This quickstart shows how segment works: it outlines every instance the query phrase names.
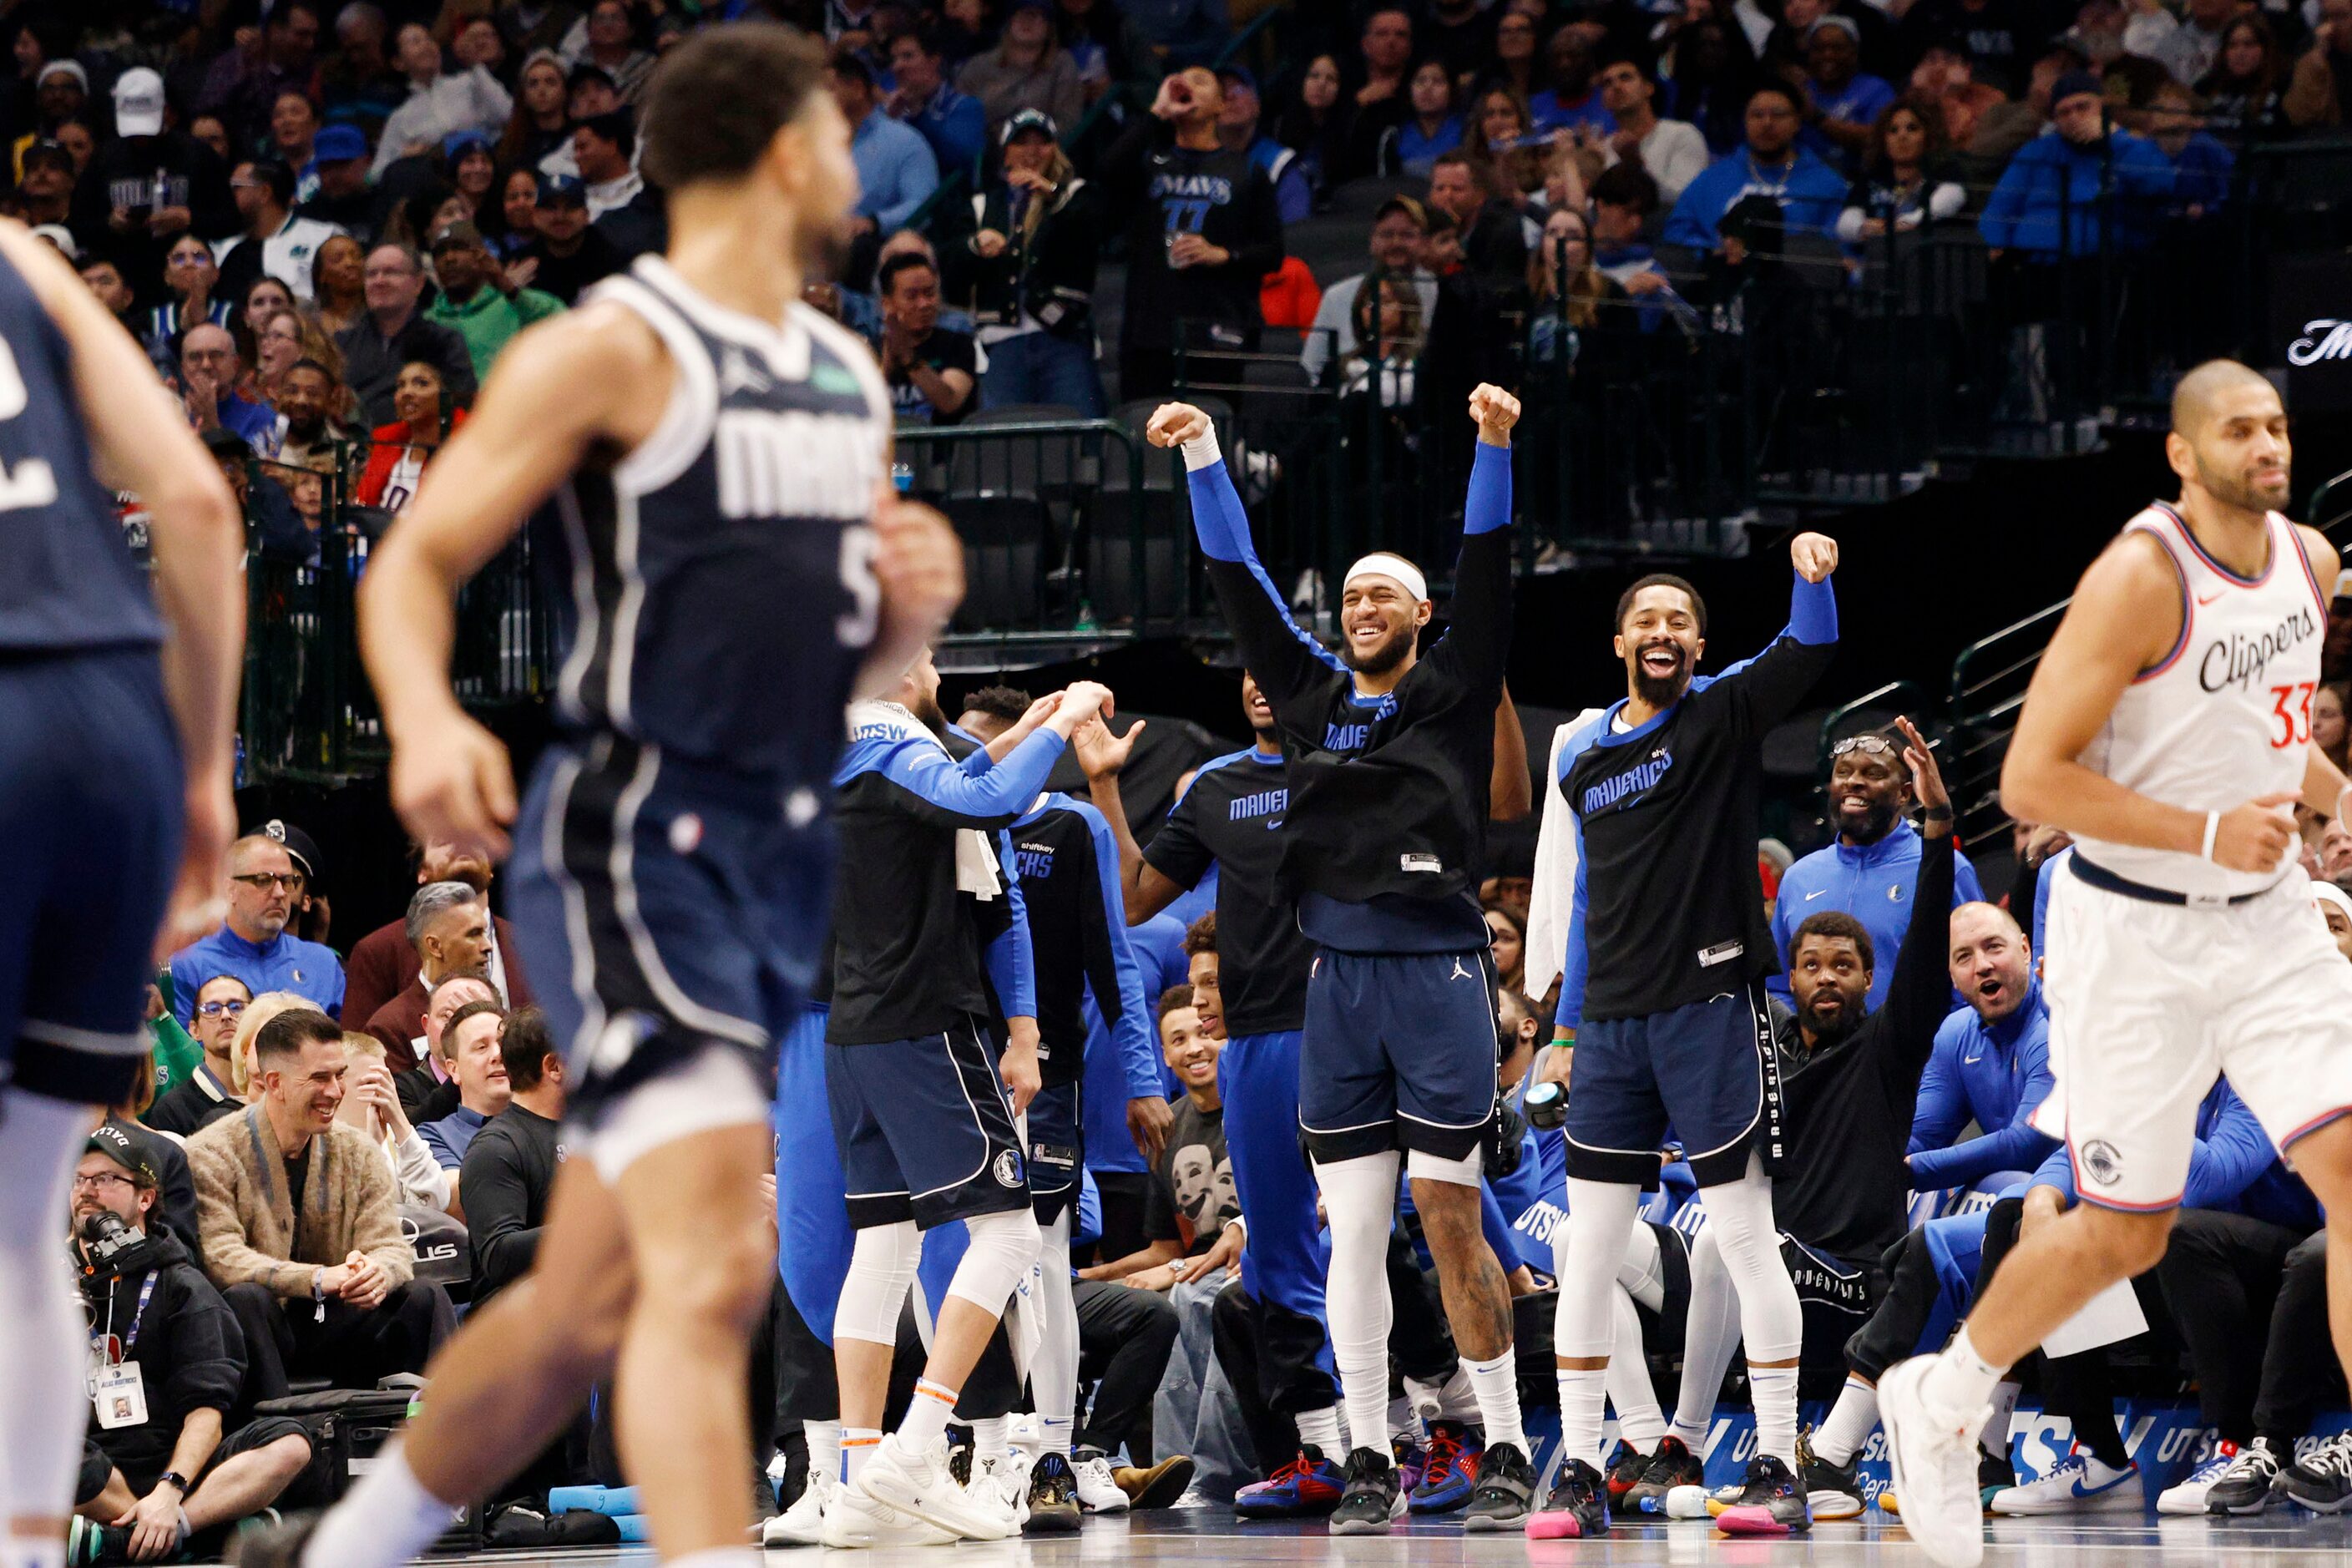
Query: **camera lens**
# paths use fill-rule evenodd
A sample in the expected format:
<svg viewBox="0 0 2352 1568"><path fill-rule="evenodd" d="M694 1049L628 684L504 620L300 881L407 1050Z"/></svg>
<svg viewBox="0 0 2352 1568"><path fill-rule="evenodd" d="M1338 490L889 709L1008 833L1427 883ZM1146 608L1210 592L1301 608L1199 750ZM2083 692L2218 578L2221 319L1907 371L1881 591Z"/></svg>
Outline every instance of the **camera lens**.
<svg viewBox="0 0 2352 1568"><path fill-rule="evenodd" d="M1565 1125L1566 1100L1564 1087L1555 1082L1544 1082L1528 1087L1522 1100L1522 1115L1528 1124L1541 1131L1555 1131Z"/></svg>

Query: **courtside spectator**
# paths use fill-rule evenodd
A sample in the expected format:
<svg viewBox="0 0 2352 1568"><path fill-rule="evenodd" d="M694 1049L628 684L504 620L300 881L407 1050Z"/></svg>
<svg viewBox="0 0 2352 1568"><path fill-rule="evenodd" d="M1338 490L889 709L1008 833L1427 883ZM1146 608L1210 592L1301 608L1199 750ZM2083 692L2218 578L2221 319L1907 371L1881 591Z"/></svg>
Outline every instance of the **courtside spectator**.
<svg viewBox="0 0 2352 1568"><path fill-rule="evenodd" d="M461 1166L473 1262L470 1301L474 1308L530 1270L556 1173L565 1153L561 1140L565 1098L565 1065L554 1049L544 1018L536 1009L525 1009L509 1017L500 1039L500 1050L510 1087L511 1103L472 1139Z"/></svg>
<svg viewBox="0 0 2352 1568"><path fill-rule="evenodd" d="M258 831L239 838L229 848L226 865L227 915L222 929L173 954L169 963L183 1026L189 1025L200 985L215 975L231 973L245 983L253 996L278 990L305 997L331 1016L341 1004L344 984L341 962L331 948L293 935L285 928L306 891L310 868L296 859L284 841Z"/></svg>
<svg viewBox="0 0 2352 1568"><path fill-rule="evenodd" d="M413 360L427 362L438 371L451 406L470 405L478 385L466 340L454 330L425 319L418 307L426 281L420 258L405 246L385 244L368 253L364 266L365 313L336 336L336 343L345 358L344 377L359 405L362 422L372 429L404 416L395 406L394 390L404 365Z"/></svg>
<svg viewBox="0 0 2352 1568"><path fill-rule="evenodd" d="M324 1375L339 1386L369 1387L388 1373L421 1371L433 1337L437 1291L413 1280L414 1256L400 1229L393 1173L366 1135L334 1120L345 1092L348 1053L332 1018L298 1007L274 1017L257 1036L257 1092L254 1104L197 1134L187 1149L196 1184L206 1269L236 1313L255 1365L249 1390L256 1398L280 1397L288 1376Z"/></svg>
<svg viewBox="0 0 2352 1568"><path fill-rule="evenodd" d="M245 372L234 336L225 327L202 321L183 333L180 349L181 395L191 426L200 432L215 428L231 431L265 457L274 450L277 427L275 412L266 405L248 401L236 391Z"/></svg>
<svg viewBox="0 0 2352 1568"><path fill-rule="evenodd" d="M485 971L490 947L488 907L470 882L449 879L423 884L413 896L400 931L415 962L416 974L377 1007L365 1021L365 1032L385 1043L388 1048L404 1052L425 1033L425 1017L436 984L453 973ZM347 990L345 1014L356 1017L352 993Z"/></svg>
<svg viewBox="0 0 2352 1568"><path fill-rule="evenodd" d="M1980 232L1995 260L2011 249L2046 262L2060 257L2096 257L2108 243L2120 251L2138 250L2149 244L2162 203L2172 194L2175 171L2154 143L2118 126L2110 128L2102 81L2088 71L2074 71L2057 79L2051 91L2052 124L2014 153L1979 219Z"/></svg>
<svg viewBox="0 0 2352 1568"><path fill-rule="evenodd" d="M373 428L364 467L354 489L354 499L362 506L378 507L396 515L415 494L427 463L465 418L465 409L456 406L436 348L418 345L420 352L410 354L400 366L393 392L394 421Z"/></svg>
<svg viewBox="0 0 2352 1568"><path fill-rule="evenodd" d="M860 193L851 222L863 233L886 234L901 227L931 196L939 185L939 167L929 143L918 131L895 120L881 109L872 67L855 53L837 52L829 69L833 93L852 131L851 153L858 176Z"/></svg>
<svg viewBox="0 0 2352 1568"><path fill-rule="evenodd" d="M172 1559L196 1536L262 1511L310 1464L312 1446L300 1423L280 1415L226 1427L227 1412L242 1407L248 1358L233 1312L177 1237L153 1221L161 1176L142 1149L110 1123L91 1133L73 1178L69 1221L83 1305L93 1326L94 1416L86 1439L70 1562L120 1563Z"/></svg>
<svg viewBox="0 0 2352 1568"><path fill-rule="evenodd" d="M163 280L168 297L142 311L140 335L152 359L161 364L176 365L179 347L186 331L206 322L226 327L234 319L236 300L218 289L218 272L209 243L191 234L175 241L165 255Z"/></svg>
<svg viewBox="0 0 2352 1568"><path fill-rule="evenodd" d="M352 946L348 959L344 1023L362 1028L374 1017L374 1010L418 980L422 971L421 958L407 937L405 916L372 931ZM439 881L457 881L471 886L487 905L493 870L488 859L473 851L460 851L447 843L412 844L409 852L418 886ZM492 916L487 970L501 999L516 1010L531 1005L531 994L514 954L512 929L502 917Z"/></svg>
<svg viewBox="0 0 2352 1568"><path fill-rule="evenodd" d="M446 1023L466 1006L478 1002L496 1000L488 981L478 970L447 974L436 987L425 1014L423 1036L398 1047L386 1042L395 1067L394 1086L411 1122L419 1125L441 1119L455 1110L460 1102L460 1090L447 1072L441 1040Z"/></svg>
<svg viewBox="0 0 2352 1568"><path fill-rule="evenodd" d="M509 1080L500 1052L500 1039L507 1016L494 1002L479 1001L458 1007L440 1032L440 1064L458 1090L458 1106L446 1116L421 1125L417 1131L445 1172L452 1173L451 1211L463 1218L462 1195L456 1175L477 1132L507 1108L512 1095Z"/></svg>
<svg viewBox="0 0 2352 1568"><path fill-rule="evenodd" d="M426 320L455 330L463 337L478 380L486 379L498 354L521 328L565 310L564 302L537 289L513 286L487 247L478 227L467 222L446 226L433 237L431 253L439 295L425 312Z"/></svg>
<svg viewBox="0 0 2352 1568"><path fill-rule="evenodd" d="M940 279L934 264L920 255L895 255L877 271L881 308L881 330L872 344L891 393L897 422L901 425L949 426L960 423L973 405L977 384L977 355L971 337L940 327Z"/></svg>
<svg viewBox="0 0 2352 1568"><path fill-rule="evenodd" d="M1163 79L1147 115L1138 116L1103 158L1103 178L1117 201L1132 205L1128 289L1120 346L1119 396L1129 401L1167 391L1175 384L1176 335L1181 321L1195 334L1188 352L1255 350L1262 326L1260 281L1282 261L1285 243L1273 185L1247 154L1226 150L1217 139L1223 90L1214 73L1196 67Z"/></svg>
<svg viewBox="0 0 2352 1568"><path fill-rule="evenodd" d="M1718 160L1686 187L1665 222L1664 242L1699 253L1716 249L1722 220L1741 199L1760 196L1780 207L1782 226L1790 233L1830 233L1844 203L1846 183L1832 168L1796 142L1804 108L1795 89L1776 82L1759 85L1748 96L1745 111L1745 145Z"/></svg>
<svg viewBox="0 0 2352 1568"><path fill-rule="evenodd" d="M255 994L245 981L226 973L204 980L195 993L189 1032L203 1049L203 1058L188 1077L159 1097L142 1119L149 1127L185 1140L212 1122L233 1113L241 1104L233 1087L232 1046L244 1013Z"/></svg>
<svg viewBox="0 0 2352 1568"><path fill-rule="evenodd" d="M338 447L352 437L334 415L347 395L330 367L320 360L307 356L297 360L283 377L274 404L278 414L277 460L289 468L332 467L338 457Z"/></svg>
<svg viewBox="0 0 2352 1568"><path fill-rule="evenodd" d="M945 258L954 291L969 303L988 363L980 381L983 407L1047 403L1076 408L1083 417L1099 417L1106 402L1096 356L1093 296L1101 237L1100 206L1091 185L1077 175L1058 145L1055 123L1039 111L1024 110L1006 122L1002 159L1003 180L975 203L978 228Z"/></svg>
<svg viewBox="0 0 2352 1568"><path fill-rule="evenodd" d="M373 1037L346 1030L341 1037L351 1055L344 1098L337 1111L337 1121L360 1131L383 1152L397 1183L399 1201L448 1213L452 1195L451 1176L441 1168L433 1150L419 1136L400 1102L394 1073L383 1043Z"/></svg>

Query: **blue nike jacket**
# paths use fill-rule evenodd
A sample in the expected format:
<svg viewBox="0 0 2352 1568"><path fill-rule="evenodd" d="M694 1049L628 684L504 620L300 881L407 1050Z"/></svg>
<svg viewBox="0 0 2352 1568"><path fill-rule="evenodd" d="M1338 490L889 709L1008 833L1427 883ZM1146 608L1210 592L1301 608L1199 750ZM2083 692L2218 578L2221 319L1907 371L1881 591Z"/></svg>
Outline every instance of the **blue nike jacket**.
<svg viewBox="0 0 2352 1568"><path fill-rule="evenodd" d="M2030 1170L2052 1149L2053 1141L2030 1125L2028 1119L2054 1084L2048 1058L2048 1012L2035 980L2017 1010L1997 1024L1987 1025L1972 1007L1958 1008L1941 1025L1920 1084L1909 1146L1913 1187L1925 1191L1969 1184L1997 1172ZM1983 1131L1979 1137L1957 1143L1953 1142L1972 1119Z"/></svg>

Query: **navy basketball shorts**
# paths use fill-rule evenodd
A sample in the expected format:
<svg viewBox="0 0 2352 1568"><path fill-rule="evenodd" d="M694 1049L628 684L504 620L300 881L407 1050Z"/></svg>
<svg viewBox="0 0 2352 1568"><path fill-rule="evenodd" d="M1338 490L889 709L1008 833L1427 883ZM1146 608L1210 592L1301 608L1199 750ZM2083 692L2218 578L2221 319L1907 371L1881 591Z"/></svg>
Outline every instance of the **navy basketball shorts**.
<svg viewBox="0 0 2352 1568"><path fill-rule="evenodd" d="M1025 1111L1027 1182L1040 1226L1047 1226L1077 1202L1084 1167L1083 1081L1042 1087Z"/></svg>
<svg viewBox="0 0 2352 1568"><path fill-rule="evenodd" d="M1299 1067L1299 1121L1313 1159L1327 1163L1400 1148L1459 1161L1478 1148L1496 1104L1498 1056L1492 973L1485 952L1369 954L1319 949L1307 987Z"/></svg>
<svg viewBox="0 0 2352 1568"><path fill-rule="evenodd" d="M1581 1180L1650 1187L1657 1181L1660 1145L1670 1123L1685 1149L1698 1187L1723 1184L1741 1179L1766 1119L1765 1053L1771 1043L1764 985L1758 980L1699 1003L1633 1018L1586 1022L1578 1032L1570 1079L1565 1131L1568 1176Z"/></svg>
<svg viewBox="0 0 2352 1568"><path fill-rule="evenodd" d="M829 911L834 844L819 802L782 799L772 783L667 758L656 748L611 734L551 745L538 766L517 827L506 900L524 959L567 1067L573 1152L586 1151L609 1183L638 1155L683 1136L740 1124L765 1125L775 1086L775 1042L792 1025L813 980Z"/></svg>
<svg viewBox="0 0 2352 1568"><path fill-rule="evenodd" d="M925 1231L950 1220L1021 1210L1033 1203L1010 1100L998 1074L998 1052L979 1026L968 1020L947 1031L911 1039L826 1047L826 1083L834 1135L841 1159L851 1225L858 1230L912 1218Z"/></svg>
<svg viewBox="0 0 2352 1568"><path fill-rule="evenodd" d="M0 657L0 841L7 845L9 897L0 904L0 1082L68 1103L114 1104L126 1099L152 1045L142 1025L145 988L154 973L154 948L181 855L184 768L153 648Z"/></svg>

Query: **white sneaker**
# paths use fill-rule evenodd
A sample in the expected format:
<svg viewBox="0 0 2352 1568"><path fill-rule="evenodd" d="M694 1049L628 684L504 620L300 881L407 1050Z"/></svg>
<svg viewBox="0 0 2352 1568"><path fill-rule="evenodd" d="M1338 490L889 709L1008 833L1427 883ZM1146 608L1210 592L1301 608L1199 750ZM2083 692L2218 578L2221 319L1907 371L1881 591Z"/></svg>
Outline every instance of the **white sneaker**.
<svg viewBox="0 0 2352 1568"><path fill-rule="evenodd" d="M2114 1468L2077 1446L2043 1475L2032 1480L1995 1492L1988 1506L1992 1513L2006 1516L2039 1516L2103 1509L2139 1510L2143 1502L2136 1464Z"/></svg>
<svg viewBox="0 0 2352 1568"><path fill-rule="evenodd" d="M2160 1516L2197 1516L2206 1513L2208 1495L2213 1485L2226 1474L2236 1460L2239 1451L2235 1444L2217 1441L2209 1456L2183 1481L2160 1492L2156 1508Z"/></svg>
<svg viewBox="0 0 2352 1568"><path fill-rule="evenodd" d="M1108 1458L1098 1453L1093 1453L1083 1458L1073 1458L1072 1466L1076 1477L1078 1498L1082 1510L1088 1513L1125 1512L1130 1506L1130 1500L1115 1479Z"/></svg>
<svg viewBox="0 0 2352 1568"><path fill-rule="evenodd" d="M1902 1519L1914 1542L1941 1568L1977 1568L1983 1554L1982 1504L1977 1480L1976 1436L1988 1412L1981 1408L1949 1421L1931 1413L1921 1397L1920 1384L1933 1363L1933 1357L1915 1357L1895 1364L1879 1382L1879 1413L1890 1462L1892 1489L1901 1499Z"/></svg>
<svg viewBox="0 0 2352 1568"><path fill-rule="evenodd" d="M761 1531L761 1546L774 1548L821 1544L826 1504L839 1485L833 1476L820 1471L813 1471L802 1494L788 1510L766 1521Z"/></svg>
<svg viewBox="0 0 2352 1568"><path fill-rule="evenodd" d="M990 1456L974 1459L972 1479L967 1490L988 1487L1012 1509L1018 1524L1026 1525L1028 1514L1028 1466L1023 1454L1013 1452L1003 1456Z"/></svg>
<svg viewBox="0 0 2352 1568"><path fill-rule="evenodd" d="M895 1433L885 1436L866 1464L855 1489L961 1538L975 1541L1003 1540L1018 1532L1018 1521L1002 1498L979 1489L968 1491L955 1480L949 1468L949 1447L943 1435L919 1449L908 1446Z"/></svg>
<svg viewBox="0 0 2352 1568"><path fill-rule="evenodd" d="M883 1503L854 1486L835 1484L824 1501L817 1543L828 1548L852 1549L950 1544L956 1536L920 1519Z"/></svg>

